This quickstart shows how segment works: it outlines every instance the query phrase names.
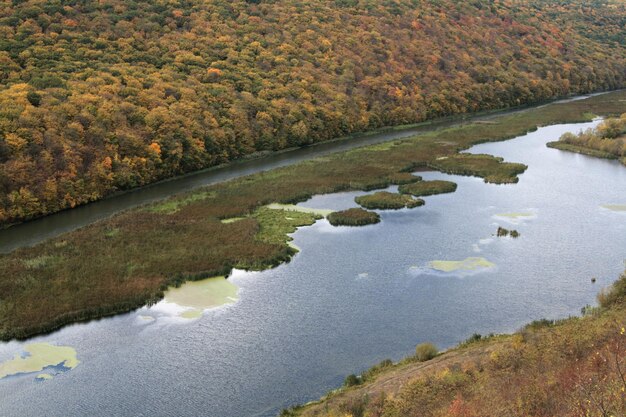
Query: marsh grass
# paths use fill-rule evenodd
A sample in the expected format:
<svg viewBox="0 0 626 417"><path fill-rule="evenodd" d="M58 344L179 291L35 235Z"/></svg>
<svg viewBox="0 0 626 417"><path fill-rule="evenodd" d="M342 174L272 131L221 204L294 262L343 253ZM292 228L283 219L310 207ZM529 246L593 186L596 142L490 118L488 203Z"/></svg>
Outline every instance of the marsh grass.
<svg viewBox="0 0 626 417"><path fill-rule="evenodd" d="M352 208L347 210L332 212L327 218L331 225L336 226L361 226L378 223L380 222L380 217L377 213L368 211L360 208Z"/></svg>
<svg viewBox="0 0 626 417"><path fill-rule="evenodd" d="M439 159L429 162L428 166L433 169L450 174L470 176L478 176L484 178L485 182L498 184L513 183L517 183L519 179L518 175L522 174L527 168L525 164L504 162L502 158L484 154L472 154L462 153L443 159Z"/></svg>
<svg viewBox="0 0 626 417"><path fill-rule="evenodd" d="M491 156L457 155L477 143L501 140L521 135L542 125L589 120L589 114L620 114L626 111L626 92L617 92L584 100L559 104L498 117L498 125L474 123L430 132L376 149L365 147L217 184L152 205L128 211L32 247L22 248L0 257L0 339L22 338L53 330L65 324L128 311L159 300L168 286L188 280L229 274L232 268L263 269L288 261L296 250L287 244L289 231L312 220L291 212L280 219L278 214L256 210L270 203L296 204L318 194L379 188L406 181L415 181L408 174L430 166L443 171L481 176L490 181L513 182L525 167L519 164L509 164ZM222 223L221 219L243 218L233 223ZM29 267L24 260L35 260L36 269Z"/></svg>
<svg viewBox="0 0 626 417"><path fill-rule="evenodd" d="M178 212L181 208L193 203L215 197L215 193L209 192L199 192L181 197L172 197L162 202L146 206L146 210L153 213L170 214Z"/></svg>
<svg viewBox="0 0 626 417"><path fill-rule="evenodd" d="M409 194L415 197L428 196L438 194L455 192L457 188L457 184L453 182L440 180L434 180L432 181L422 181L404 185L401 185L398 190L401 194Z"/></svg>
<svg viewBox="0 0 626 417"><path fill-rule="evenodd" d="M367 209L394 210L405 208L412 208L420 206L424 204L424 201L420 199L415 199L409 196L403 194L381 191L372 194L355 197L355 202L363 207Z"/></svg>

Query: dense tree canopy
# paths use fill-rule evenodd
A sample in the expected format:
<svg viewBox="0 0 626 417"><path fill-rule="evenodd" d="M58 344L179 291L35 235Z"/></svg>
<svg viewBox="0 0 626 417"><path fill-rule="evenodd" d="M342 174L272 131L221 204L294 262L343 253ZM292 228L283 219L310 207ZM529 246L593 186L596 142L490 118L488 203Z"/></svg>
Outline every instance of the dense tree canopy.
<svg viewBox="0 0 626 417"><path fill-rule="evenodd" d="M117 190L127 189L257 152L300 146L355 132L390 125L417 122L439 116L532 103L559 96L624 87L626 75L625 29L626 7L621 1L577 0L530 1L376 0L155 0L139 1L127 0L5 1L0 9L0 225L24 220L101 198Z"/></svg>

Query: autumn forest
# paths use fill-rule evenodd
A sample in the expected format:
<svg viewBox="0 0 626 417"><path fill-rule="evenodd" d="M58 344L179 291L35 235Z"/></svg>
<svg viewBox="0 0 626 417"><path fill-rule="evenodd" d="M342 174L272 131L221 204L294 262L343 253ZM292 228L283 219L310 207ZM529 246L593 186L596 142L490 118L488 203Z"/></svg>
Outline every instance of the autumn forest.
<svg viewBox="0 0 626 417"><path fill-rule="evenodd" d="M547 1L360 0L210 1L33 0L5 2L0 10L0 225L7 225L79 205L114 193L250 155L304 145L386 126L408 124L448 115L524 105L570 95L622 88L626 81L626 55L623 34L626 5L619 1Z"/></svg>

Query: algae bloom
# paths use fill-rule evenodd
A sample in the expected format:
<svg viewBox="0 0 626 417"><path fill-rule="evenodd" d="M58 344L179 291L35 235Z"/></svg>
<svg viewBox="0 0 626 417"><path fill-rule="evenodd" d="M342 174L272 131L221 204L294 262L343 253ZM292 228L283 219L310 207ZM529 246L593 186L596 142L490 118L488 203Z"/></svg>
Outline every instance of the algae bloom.
<svg viewBox="0 0 626 417"><path fill-rule="evenodd" d="M626 212L626 204L607 204L605 205L600 206L611 211L618 212Z"/></svg>
<svg viewBox="0 0 626 417"><path fill-rule="evenodd" d="M201 316L204 310L234 303L238 300L238 287L223 277L215 277L197 281L188 282L177 288L170 288L165 295L165 302L174 304L184 309L178 316L185 318L197 318Z"/></svg>
<svg viewBox="0 0 626 417"><path fill-rule="evenodd" d="M496 266L495 264L482 257L469 257L461 261L439 260L435 260L428 263L428 266L432 269L442 272L469 272L492 268Z"/></svg>
<svg viewBox="0 0 626 417"><path fill-rule="evenodd" d="M24 352L21 354L16 354L13 359L4 362L0 364L0 379L14 375L40 372L49 367L62 367L66 369L74 369L80 362L76 356L76 351L72 347L66 346L58 346L47 343L35 343L24 346ZM51 379L54 375L50 373L41 373L35 378L41 380Z"/></svg>
<svg viewBox="0 0 626 417"><path fill-rule="evenodd" d="M527 220L531 220L537 218L537 213L534 211L528 211L526 212L520 212L500 213L493 216L496 219L505 221L509 223L517 225Z"/></svg>
<svg viewBox="0 0 626 417"><path fill-rule="evenodd" d="M328 216L334 210L324 209L318 209L288 204L273 203L266 206L267 208L275 210L293 211L296 212L312 214L317 215L324 217Z"/></svg>

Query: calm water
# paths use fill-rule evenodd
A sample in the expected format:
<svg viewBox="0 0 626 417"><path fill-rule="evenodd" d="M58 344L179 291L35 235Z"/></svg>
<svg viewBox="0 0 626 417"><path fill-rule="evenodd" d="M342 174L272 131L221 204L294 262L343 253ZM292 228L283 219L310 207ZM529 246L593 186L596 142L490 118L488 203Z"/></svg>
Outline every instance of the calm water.
<svg viewBox="0 0 626 417"><path fill-rule="evenodd" d="M284 406L309 401L340 385L345 375L359 372L385 358L399 359L411 353L417 343L431 341L445 349L475 333L511 332L533 319L565 317L579 312L581 307L594 301L598 289L611 283L623 269L626 256L626 213L603 209L602 204L626 204L626 169L618 163L547 149L544 142L557 139L564 131L577 131L596 123L552 126L510 141L476 146L471 152L492 154L530 165L518 184L502 186L486 184L480 179L427 173L422 177L454 179L459 185L456 193L426 198L427 204L421 208L382 213L382 224L359 228L332 228L325 220L295 232L295 243L303 250L290 263L262 273L236 272L230 281L240 286L239 302L207 312L197 321L158 315L158 307L95 322L70 326L50 335L31 340L74 346L82 363L46 382L36 382L33 373L0 379L0 416L274 416ZM482 257L498 265L494 268L462 274L435 273L424 266L431 260L460 260L473 256ZM336 209L353 206L354 192L314 197L305 206ZM492 236L499 225L521 231L520 239L497 239ZM0 345L0 362L21 351L22 343L13 342ZM529 216L517 220L496 215L504 213L525 213Z"/></svg>

